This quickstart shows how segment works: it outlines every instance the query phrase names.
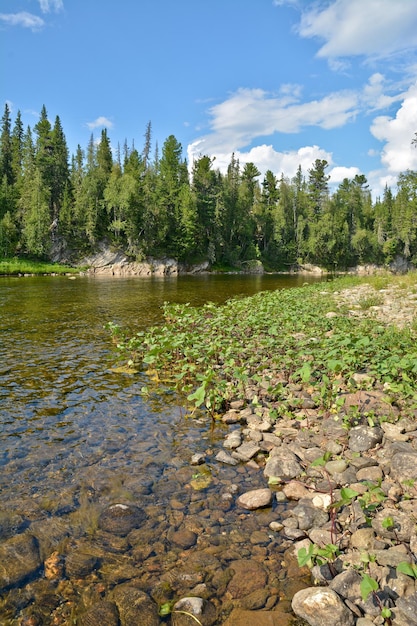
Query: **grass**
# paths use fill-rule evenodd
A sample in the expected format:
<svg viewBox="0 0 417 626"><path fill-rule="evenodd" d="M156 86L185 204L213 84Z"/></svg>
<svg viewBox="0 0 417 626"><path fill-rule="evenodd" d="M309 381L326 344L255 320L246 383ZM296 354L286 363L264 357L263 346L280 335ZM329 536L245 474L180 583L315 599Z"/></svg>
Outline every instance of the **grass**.
<svg viewBox="0 0 417 626"><path fill-rule="evenodd" d="M29 274L33 275L60 274L77 273L81 270L70 266L34 260L26 260L15 257L13 258L0 259L0 275L11 276Z"/></svg>

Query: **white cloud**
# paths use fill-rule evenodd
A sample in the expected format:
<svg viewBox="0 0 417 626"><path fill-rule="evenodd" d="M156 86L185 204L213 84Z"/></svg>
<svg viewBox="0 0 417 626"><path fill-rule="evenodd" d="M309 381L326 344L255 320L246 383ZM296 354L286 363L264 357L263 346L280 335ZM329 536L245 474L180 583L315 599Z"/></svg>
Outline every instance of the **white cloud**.
<svg viewBox="0 0 417 626"><path fill-rule="evenodd" d="M380 156L381 168L370 171L367 176L374 197L382 197L385 186L395 189L399 173L404 172L408 169L417 170L417 150L411 143L417 130L417 81L402 96L402 103L394 116L382 115L374 118L370 127L371 134L382 143L382 149L378 153L373 149L369 151L370 156Z"/></svg>
<svg viewBox="0 0 417 626"><path fill-rule="evenodd" d="M39 0L40 7L42 12L44 13L48 13L52 11L57 12L61 11L64 8L62 0Z"/></svg>
<svg viewBox="0 0 417 626"><path fill-rule="evenodd" d="M18 12L20 13L8 14L0 13L0 20L7 24L11 26L20 26L25 28L29 28L34 31L42 28L45 24L43 19L37 16L27 12Z"/></svg>
<svg viewBox="0 0 417 626"><path fill-rule="evenodd" d="M273 96L260 89L239 89L223 102L212 107L209 112L212 117L211 126L213 132L197 140L204 152L213 154L222 151L230 152L250 144L255 137L270 136L277 132L286 133L298 133L303 127L314 126L329 129L343 126L355 117L359 100L358 95L353 92L343 91L328 94L321 99L303 103L299 102L299 87L294 85L293 92L286 89L286 93L279 96Z"/></svg>
<svg viewBox="0 0 417 626"><path fill-rule="evenodd" d="M396 117L382 116L376 117L373 121L370 130L374 137L380 141L385 143L381 155L381 162L386 169L386 174L390 176L395 175L408 169L417 169L417 150L411 145L411 141L417 131L417 82L406 92L402 103L395 116Z"/></svg>
<svg viewBox="0 0 417 626"><path fill-rule="evenodd" d="M263 174L268 169L279 175L294 176L300 164L306 172L317 158L327 160L332 166L332 154L317 146L306 146L287 152L277 152L272 145L262 144L255 147L249 147L263 137L270 137L277 133L296 134L308 127L318 127L324 129L333 129L342 127L354 120L357 115L386 109L396 102L405 98L404 92L399 92L399 85L391 85L379 71L370 76L366 84L355 91L338 91L330 93L319 99L301 102L301 89L299 85L285 84L279 90L278 94L271 94L259 89L239 89L222 102L209 109L211 132L197 138L188 148L188 160L191 167L194 159L202 155L216 156L216 167L225 172L233 152L242 163L253 161ZM362 172L356 167L336 166L331 171L331 182L335 184L346 178L351 178ZM381 117L374 120L375 136L380 132L379 140L385 141L381 128L386 126L390 118ZM381 155L376 151L375 156ZM414 109L417 113L417 104ZM410 114L413 109L410 105Z"/></svg>
<svg viewBox="0 0 417 626"><path fill-rule="evenodd" d="M398 92L393 95L388 95L388 91L398 89L396 85L393 86L388 83L384 75L378 72L371 75L367 83L364 87L361 96L362 101L367 107L369 111L375 111L390 107L394 103L402 100L405 95L402 91Z"/></svg>
<svg viewBox="0 0 417 626"><path fill-rule="evenodd" d="M415 2L411 0L374 0L334 0L330 3L321 1L310 6L302 15L298 30L300 35L308 38L315 37L325 41L318 53L319 57L331 59L339 57L364 55L368 56L387 57L394 53L405 51L417 45L417 14Z"/></svg>
<svg viewBox="0 0 417 626"><path fill-rule="evenodd" d="M330 165L332 162L332 154L328 152L316 145L302 147L297 150L282 152L276 151L272 145L263 144L255 147L247 151L234 150L234 156L242 165L249 162L253 162L264 176L267 170L271 170L278 178L282 174L286 177L292 178L296 174L297 170L300 165L305 175L316 159L322 159L327 160ZM222 151L215 153L214 167L225 173L230 162L233 151L229 152ZM201 152L201 146L196 143L188 145L188 161L191 168L194 161L207 152Z"/></svg>
<svg viewBox="0 0 417 626"><path fill-rule="evenodd" d="M99 116L99 117L94 120L94 121L86 123L87 127L91 129L92 130L96 128L102 127L111 128L113 127L113 123L107 118L103 116Z"/></svg>
<svg viewBox="0 0 417 626"><path fill-rule="evenodd" d="M331 184L340 183L346 178L349 179L353 179L357 175L362 174L358 167L354 167L336 166L329 171L330 181Z"/></svg>

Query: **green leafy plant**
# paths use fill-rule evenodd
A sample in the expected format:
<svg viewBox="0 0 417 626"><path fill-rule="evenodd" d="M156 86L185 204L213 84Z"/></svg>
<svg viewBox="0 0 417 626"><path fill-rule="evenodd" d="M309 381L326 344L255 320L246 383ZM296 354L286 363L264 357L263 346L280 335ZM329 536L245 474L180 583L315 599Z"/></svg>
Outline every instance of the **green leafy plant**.
<svg viewBox="0 0 417 626"><path fill-rule="evenodd" d="M409 562L404 561L399 563L396 569L397 571L407 575L417 580L417 565Z"/></svg>
<svg viewBox="0 0 417 626"><path fill-rule="evenodd" d="M312 543L306 548L304 547L299 550L297 554L297 560L300 567L305 566L311 569L315 564L320 566L326 563L330 564L333 563L336 558L340 553L338 546L330 543L321 548L316 544Z"/></svg>

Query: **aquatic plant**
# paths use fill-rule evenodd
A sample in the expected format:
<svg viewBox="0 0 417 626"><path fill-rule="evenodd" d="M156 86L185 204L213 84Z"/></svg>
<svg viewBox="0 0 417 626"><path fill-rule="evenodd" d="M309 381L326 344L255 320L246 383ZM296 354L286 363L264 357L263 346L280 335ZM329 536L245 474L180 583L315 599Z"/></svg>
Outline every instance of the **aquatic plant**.
<svg viewBox="0 0 417 626"><path fill-rule="evenodd" d="M322 410L330 410L338 400L341 388L358 388L352 376L358 372L367 372L372 385L384 386L389 402L416 403L417 362L416 333L413 329L398 329L365 317L353 318L339 313L332 292L338 289L338 281L326 284L326 291L319 285L258 294L252 297L232 300L220 307L210 303L198 308L185 304L164 304L164 323L130 337L124 337L118 328L109 327L123 356L131 366L146 368L159 383L184 395L193 408L206 408L212 417L226 410L232 399L246 399L246 391L252 383L262 381L271 402L279 401L278 411L285 411L286 392L280 381L284 379L307 387ZM347 282L344 278L340 283L346 287Z"/></svg>

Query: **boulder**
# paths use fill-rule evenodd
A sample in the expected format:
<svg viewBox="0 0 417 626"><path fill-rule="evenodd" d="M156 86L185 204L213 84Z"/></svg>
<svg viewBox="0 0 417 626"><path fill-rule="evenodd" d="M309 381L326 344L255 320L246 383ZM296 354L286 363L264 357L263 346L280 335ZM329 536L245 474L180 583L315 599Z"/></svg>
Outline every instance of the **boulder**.
<svg viewBox="0 0 417 626"><path fill-rule="evenodd" d="M292 608L295 614L307 621L310 626L330 626L353 626L355 622L355 618L337 593L328 587L311 587L299 591L295 594L292 600Z"/></svg>

